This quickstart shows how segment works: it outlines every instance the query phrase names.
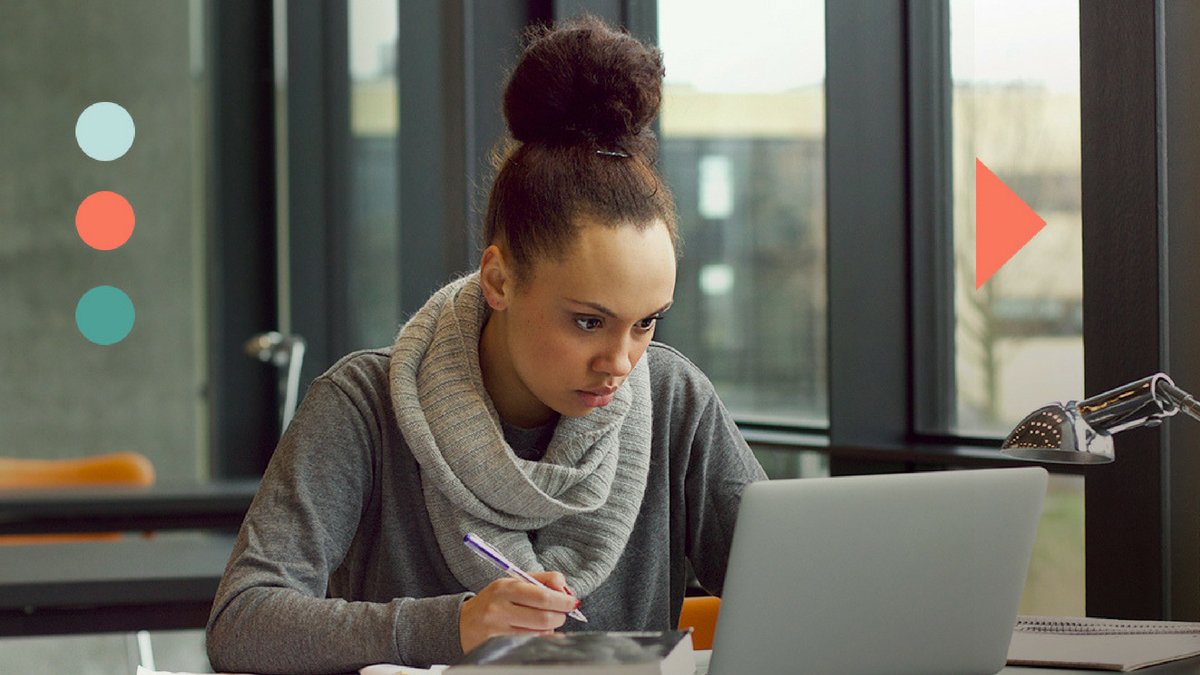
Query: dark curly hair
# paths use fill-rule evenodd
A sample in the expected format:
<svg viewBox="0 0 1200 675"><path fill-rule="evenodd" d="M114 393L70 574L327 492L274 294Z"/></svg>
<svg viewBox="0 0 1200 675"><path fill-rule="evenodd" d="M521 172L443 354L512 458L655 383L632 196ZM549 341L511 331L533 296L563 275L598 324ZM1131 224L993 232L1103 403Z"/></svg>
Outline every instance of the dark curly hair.
<svg viewBox="0 0 1200 675"><path fill-rule="evenodd" d="M667 227L678 255L679 245L673 196L657 170L657 143L650 125L661 105L663 69L661 52L591 16L583 16L552 27L536 27L526 35L526 46L506 85L502 108L512 138L497 159L497 174L489 196L483 234L484 245L505 241L520 280L526 276L534 259L560 259L574 242L581 217L608 227L631 226L644 229L661 220Z"/></svg>

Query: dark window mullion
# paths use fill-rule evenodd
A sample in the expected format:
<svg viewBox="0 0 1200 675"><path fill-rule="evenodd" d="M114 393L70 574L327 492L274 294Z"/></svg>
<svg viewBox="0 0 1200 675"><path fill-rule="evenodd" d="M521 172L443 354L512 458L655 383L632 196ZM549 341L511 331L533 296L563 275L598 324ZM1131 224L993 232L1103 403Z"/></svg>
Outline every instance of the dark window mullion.
<svg viewBox="0 0 1200 675"><path fill-rule="evenodd" d="M206 310L209 354L207 392L210 407L209 446L213 478L219 479L260 476L278 436L276 368L248 357L241 346L250 336L276 328L275 191L274 103L271 5L264 3L212 3L211 8L211 131L209 189L207 296Z"/></svg>
<svg viewBox="0 0 1200 675"><path fill-rule="evenodd" d="M1194 261L1200 205L1193 187L1200 176L1195 123L1200 107L1193 85L1197 74L1197 9L1190 5L1141 0L1118 3L1080 3L1085 375L1087 395L1095 394L1163 369L1186 389L1200 387L1200 314L1195 307L1200 274ZM1200 571L1200 507L1195 486L1200 482L1200 429L1194 421L1177 417L1160 429L1128 431L1115 437L1117 461L1086 473L1087 611L1092 615L1137 618L1200 619L1200 588L1193 582Z"/></svg>
<svg viewBox="0 0 1200 675"><path fill-rule="evenodd" d="M907 144L906 10L901 1L841 0L826 3L826 48L828 279L830 445L897 446L904 443L910 431L911 410L908 254L909 250ZM847 469L835 454L830 468L835 474Z"/></svg>
<svg viewBox="0 0 1200 675"><path fill-rule="evenodd" d="M519 37L531 20L546 19L543 3L493 3L476 0L443 3L432 0L404 0L399 8L400 138L400 266L402 315L407 316L419 309L434 290L454 276L478 265L477 232L491 178L491 156L504 134L501 104L503 82L519 51Z"/></svg>
<svg viewBox="0 0 1200 675"><path fill-rule="evenodd" d="M1195 84L1200 81L1200 3L1165 2L1158 5L1160 33L1167 41L1159 53L1161 69L1160 121L1165 129L1165 159L1166 223L1167 237L1162 259L1166 261L1166 371L1186 390L1200 396L1200 306L1196 296L1200 285L1200 265L1196 265L1196 252L1200 250L1200 130L1200 93ZM1167 434L1168 537L1171 543L1167 572L1174 581L1169 588L1167 618L1200 621L1200 586L1194 582L1200 575L1200 422L1180 416L1171 421Z"/></svg>
<svg viewBox="0 0 1200 675"><path fill-rule="evenodd" d="M909 3L909 96L912 256L913 365L914 407L913 429L923 433L945 434L954 428L956 412L953 201L953 83L951 77L949 0L935 0Z"/></svg>
<svg viewBox="0 0 1200 675"><path fill-rule="evenodd" d="M300 386L301 396L311 380L325 370L344 350L345 303L344 246L348 204L349 80L347 48L347 8L345 3L288 3L287 8L287 174L289 288L279 302L290 303L291 331L307 341Z"/></svg>
<svg viewBox="0 0 1200 675"><path fill-rule="evenodd" d="M1158 268L1159 258L1157 163L1155 136L1155 33L1153 0L1117 3L1080 3L1084 345L1086 394L1095 394L1157 371L1161 360ZM1162 430L1139 430L1122 433L1117 439L1118 462L1092 469L1085 478L1087 613L1096 616L1148 619L1164 617L1163 523L1161 470Z"/></svg>
<svg viewBox="0 0 1200 675"><path fill-rule="evenodd" d="M477 268L482 249L479 239L489 191L494 176L493 157L508 133L502 113L502 102L504 85L520 53L522 35L529 24L543 18L534 13L540 9L535 6L522 7L519 3L493 3L488 0L476 0L465 27L470 43L467 81L469 94L466 127L469 143L461 150L468 180L464 183L466 216L460 226L464 228L461 246L463 271Z"/></svg>
<svg viewBox="0 0 1200 675"><path fill-rule="evenodd" d="M445 191L448 161L443 148L455 122L445 100L444 89L452 84L452 74L461 69L461 55L443 52L442 46L447 38L442 3L437 0L405 0L399 4L398 74L402 93L399 98L399 232L400 304L401 316L411 315L425 303L429 295L448 274L445 229L447 221Z"/></svg>

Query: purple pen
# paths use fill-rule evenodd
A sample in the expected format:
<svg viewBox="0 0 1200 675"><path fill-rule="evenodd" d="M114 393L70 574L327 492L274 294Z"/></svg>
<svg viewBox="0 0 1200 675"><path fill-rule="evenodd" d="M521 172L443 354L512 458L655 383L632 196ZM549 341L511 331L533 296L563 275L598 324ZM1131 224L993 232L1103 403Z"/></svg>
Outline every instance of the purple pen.
<svg viewBox="0 0 1200 675"><path fill-rule="evenodd" d="M464 538L464 543L473 551L503 572L514 578L551 590L542 583L512 563L492 546L473 533L467 533ZM577 609L567 612L567 615L582 622L588 622L587 618Z"/></svg>

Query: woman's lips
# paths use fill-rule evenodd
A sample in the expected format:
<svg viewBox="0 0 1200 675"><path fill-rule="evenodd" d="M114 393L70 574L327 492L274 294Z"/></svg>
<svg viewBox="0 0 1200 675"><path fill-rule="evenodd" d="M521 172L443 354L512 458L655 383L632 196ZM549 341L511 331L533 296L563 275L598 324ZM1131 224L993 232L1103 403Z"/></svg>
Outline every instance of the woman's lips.
<svg viewBox="0 0 1200 675"><path fill-rule="evenodd" d="M578 390L577 393L582 403L588 407L602 407L611 403L615 395L617 388L602 387L590 390Z"/></svg>

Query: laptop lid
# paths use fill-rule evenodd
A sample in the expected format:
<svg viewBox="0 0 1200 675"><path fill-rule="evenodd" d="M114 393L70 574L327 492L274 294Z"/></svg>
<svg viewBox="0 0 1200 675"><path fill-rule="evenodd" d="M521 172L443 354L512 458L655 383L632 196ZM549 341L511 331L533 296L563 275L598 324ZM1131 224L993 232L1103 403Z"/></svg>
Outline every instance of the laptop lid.
<svg viewBox="0 0 1200 675"><path fill-rule="evenodd" d="M751 484L744 491L735 529L709 671L710 675L793 673L964 675L995 673L1004 667L1047 482L1047 471L1037 467L767 481Z"/></svg>

